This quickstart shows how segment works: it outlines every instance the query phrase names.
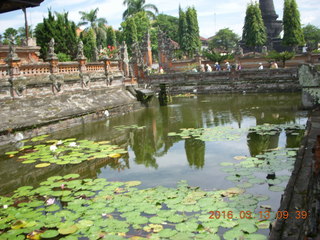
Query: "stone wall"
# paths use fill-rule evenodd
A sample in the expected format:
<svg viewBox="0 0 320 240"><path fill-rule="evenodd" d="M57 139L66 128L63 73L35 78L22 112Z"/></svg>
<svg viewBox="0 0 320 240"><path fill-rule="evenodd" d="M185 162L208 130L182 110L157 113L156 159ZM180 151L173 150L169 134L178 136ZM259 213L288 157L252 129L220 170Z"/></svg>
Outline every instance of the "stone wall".
<svg viewBox="0 0 320 240"><path fill-rule="evenodd" d="M142 84L149 84L156 92L160 92L160 84L166 84L168 90L171 94L186 93L205 93L210 94L214 93L235 92L287 92L300 91L302 87L299 85L298 72L297 68L287 68L285 69L277 69L253 70L231 71L233 72L223 71L216 72L184 73L178 73L154 75L149 76L147 80L139 82Z"/></svg>
<svg viewBox="0 0 320 240"><path fill-rule="evenodd" d="M310 63L313 64L320 64L320 54L313 54L307 53L305 54L301 54L297 55L292 59L285 62L286 67L294 67L294 68L298 67L302 64ZM246 56L238 58L237 62L241 63L242 69L258 69L260 62L266 68L270 68L270 64L267 59L263 56L259 56L253 57ZM184 60L172 61L170 70L167 72L184 72L191 71L192 67L199 66L199 59L190 59L188 60ZM215 62L208 60L202 59L200 64L207 64L211 65L213 70L215 69L214 66ZM283 63L278 61L277 65L281 68L283 67ZM222 68L225 69L226 67L224 63L220 63ZM231 63L232 64L236 63L234 59Z"/></svg>
<svg viewBox="0 0 320 240"><path fill-rule="evenodd" d="M72 91L66 91L59 95L33 96L28 96L17 99L9 99L0 101L0 106L1 110L0 115L0 145L6 144L24 138L28 138L42 134L51 133L55 131L72 127L83 123L106 119L106 118L141 108L141 104L121 85L117 85L103 88L79 89L75 89Z"/></svg>

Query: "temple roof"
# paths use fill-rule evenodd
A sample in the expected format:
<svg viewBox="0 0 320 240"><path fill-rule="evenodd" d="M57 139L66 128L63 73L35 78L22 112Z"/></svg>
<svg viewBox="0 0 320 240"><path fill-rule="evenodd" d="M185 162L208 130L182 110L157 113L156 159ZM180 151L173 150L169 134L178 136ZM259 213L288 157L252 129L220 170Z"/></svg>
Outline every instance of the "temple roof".
<svg viewBox="0 0 320 240"><path fill-rule="evenodd" d="M20 9L26 8L39 6L44 0L1 0L0 3L0 13L3 13Z"/></svg>

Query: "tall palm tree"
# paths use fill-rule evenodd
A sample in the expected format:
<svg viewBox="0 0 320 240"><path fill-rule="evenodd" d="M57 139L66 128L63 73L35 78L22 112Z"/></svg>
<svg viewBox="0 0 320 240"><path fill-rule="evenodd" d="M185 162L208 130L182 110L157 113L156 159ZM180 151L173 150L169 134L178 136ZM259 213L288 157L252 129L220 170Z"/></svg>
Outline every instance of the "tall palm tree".
<svg viewBox="0 0 320 240"><path fill-rule="evenodd" d="M104 18L98 18L97 15L99 8L95 8L97 9L90 10L90 12L79 11L80 16L81 14L81 19L82 21L77 25L80 26L89 25L86 29L87 33L91 28L94 30L96 36L97 44L98 45L102 45L105 43L106 39L106 33L107 27L106 29L105 24L107 24L107 20Z"/></svg>
<svg viewBox="0 0 320 240"><path fill-rule="evenodd" d="M99 10L99 8L95 8L97 9L90 10L90 12L79 11L79 13L81 16L82 23L81 21L78 25L81 26L90 24L90 27L94 29L98 27L103 24L106 24L107 22L108 21L104 18L99 18L97 17L97 13Z"/></svg>
<svg viewBox="0 0 320 240"><path fill-rule="evenodd" d="M145 4L145 0L124 0L122 4L127 5L127 9L125 10L123 14L123 18L124 20L129 17L135 14L136 13L143 11L152 19L156 18L155 17L155 12L157 15L158 11L157 7L153 4Z"/></svg>

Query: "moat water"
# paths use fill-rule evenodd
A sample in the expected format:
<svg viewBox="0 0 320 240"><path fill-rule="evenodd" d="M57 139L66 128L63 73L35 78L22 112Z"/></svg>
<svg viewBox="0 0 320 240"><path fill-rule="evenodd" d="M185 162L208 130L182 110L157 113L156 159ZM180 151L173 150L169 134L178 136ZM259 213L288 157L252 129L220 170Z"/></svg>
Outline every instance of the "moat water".
<svg viewBox="0 0 320 240"><path fill-rule="evenodd" d="M161 108L155 98L147 107L141 110L116 117L112 117L107 120L83 125L70 129L61 131L49 136L46 140L51 139L62 140L68 138L74 138L78 140L108 141L125 149L127 153L118 158L109 158L83 162L78 164L58 165L53 164L45 168L35 168L36 163L28 164L22 164L19 158L9 157L4 152L15 150L27 143L18 143L5 149L0 155L0 195L9 194L19 187L27 185L36 186L41 182L52 176L79 173L81 178L105 178L109 181L141 181L140 189L149 188L158 186L173 187L181 180L186 180L190 186L196 186L208 191L233 187L242 182L229 181L228 176L235 173L226 169L230 165L239 164L241 157L258 157L271 149L294 149L299 147L303 134L301 129L291 134L283 128L272 133L260 135L248 130L254 126L269 124L280 126L300 125L305 126L308 116L308 112L302 108L301 93L267 93L263 94L228 94L206 95L183 97L173 97L169 105ZM267 194L270 198L262 203L270 205L275 212L280 204L282 191L270 191L270 186L276 185L282 187L286 186L287 180L276 184L269 183L278 175L285 175L289 176L293 166L287 165L287 169L279 168L278 173L274 168L264 172L257 172L255 176L266 181L244 187L247 193L258 194ZM184 129L221 129L219 137L205 140L195 136L172 136L176 133L180 133ZM268 230L260 230L263 234L267 234Z"/></svg>

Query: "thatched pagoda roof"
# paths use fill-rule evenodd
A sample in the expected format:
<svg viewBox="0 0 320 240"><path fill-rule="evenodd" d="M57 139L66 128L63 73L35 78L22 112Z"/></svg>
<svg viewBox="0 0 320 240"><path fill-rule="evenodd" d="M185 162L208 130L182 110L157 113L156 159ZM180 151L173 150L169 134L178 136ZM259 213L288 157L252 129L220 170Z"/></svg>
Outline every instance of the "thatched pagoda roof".
<svg viewBox="0 0 320 240"><path fill-rule="evenodd" d="M26 8L39 6L44 0L1 0L0 3L0 13L3 13L20 9Z"/></svg>

